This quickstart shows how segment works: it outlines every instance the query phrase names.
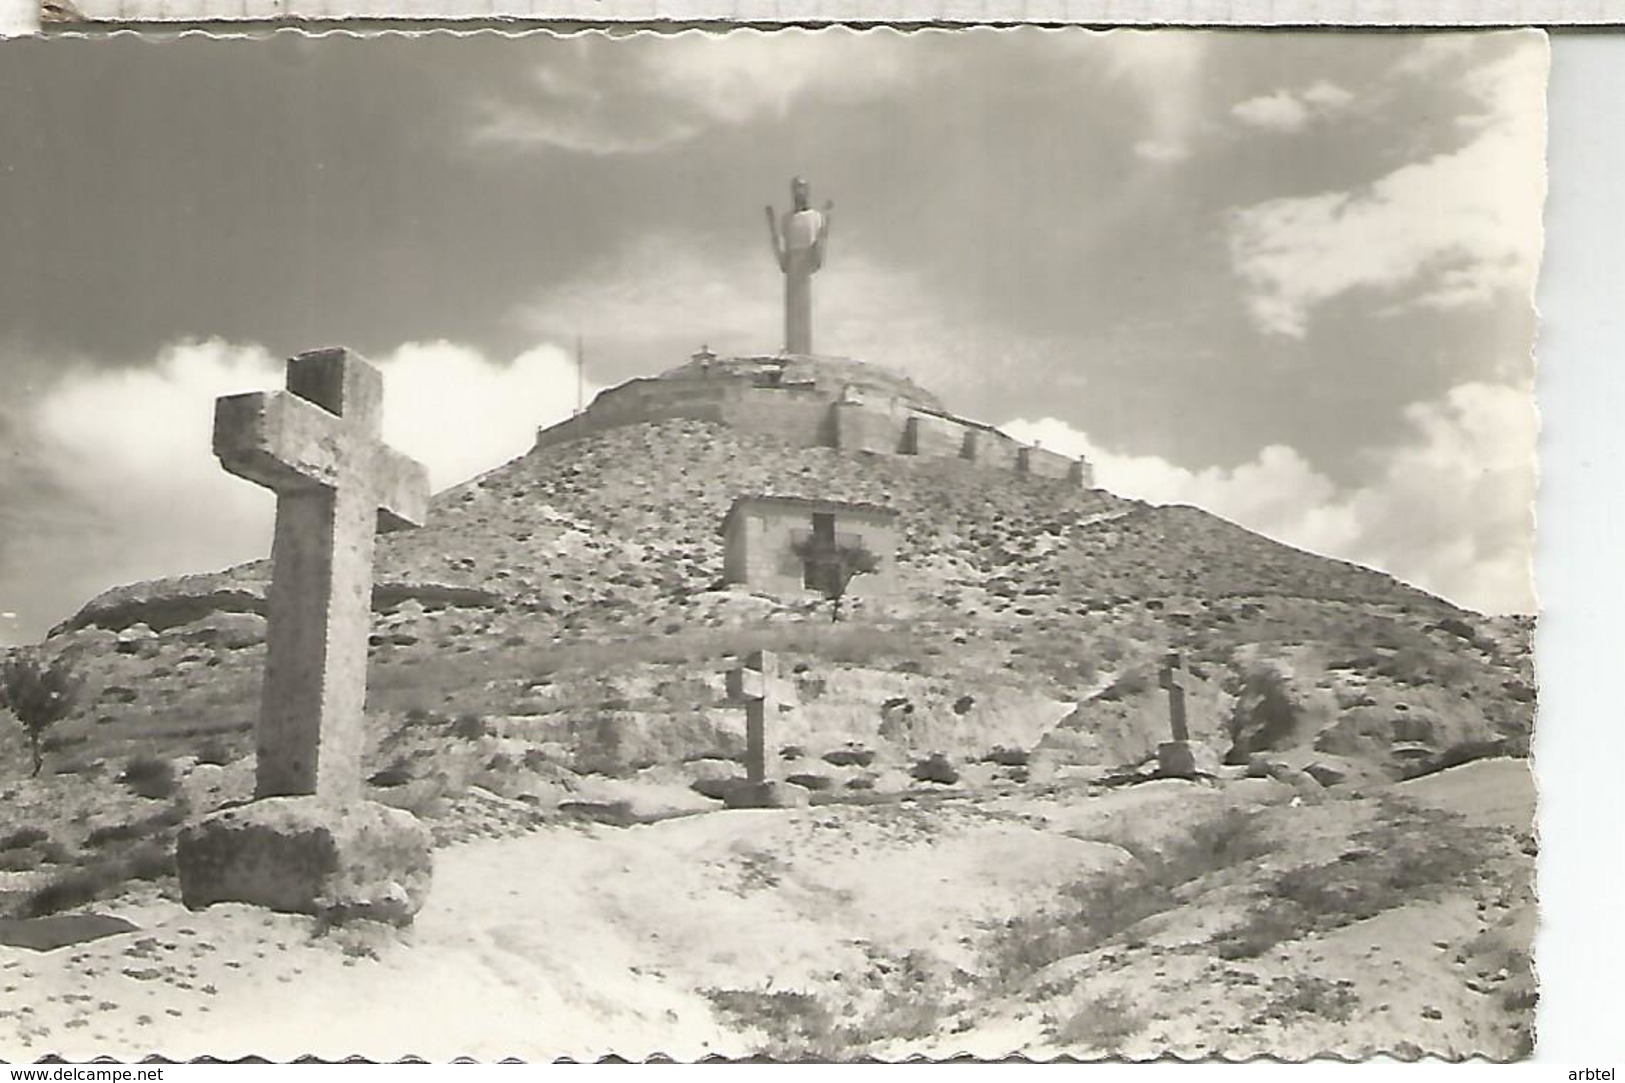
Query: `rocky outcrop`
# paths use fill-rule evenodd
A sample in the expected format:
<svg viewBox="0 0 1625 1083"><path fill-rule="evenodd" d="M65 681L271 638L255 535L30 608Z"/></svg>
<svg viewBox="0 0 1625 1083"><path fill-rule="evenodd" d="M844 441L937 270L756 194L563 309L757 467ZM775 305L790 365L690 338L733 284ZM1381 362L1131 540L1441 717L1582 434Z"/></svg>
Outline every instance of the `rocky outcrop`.
<svg viewBox="0 0 1625 1083"><path fill-rule="evenodd" d="M161 580L145 581L113 588L93 598L71 618L51 630L51 636L92 626L116 632L140 623L157 632L192 623L215 613L251 613L263 616L266 583L264 577L245 574L251 565L231 572L213 573Z"/></svg>
<svg viewBox="0 0 1625 1083"><path fill-rule="evenodd" d="M1160 746L1172 738L1168 693L1159 686L1158 662L1129 668L1106 687L1084 701L1047 734L1036 748L1045 758L1060 764L1123 765L1142 763L1158 754ZM1222 723L1234 699L1224 692L1218 674L1206 665L1198 665L1185 673L1185 695L1189 730L1195 761L1208 766L1229 745Z"/></svg>
<svg viewBox="0 0 1625 1083"><path fill-rule="evenodd" d="M218 650L240 650L265 641L266 619L257 613L239 612L215 612L180 628L179 633L184 640Z"/></svg>
<svg viewBox="0 0 1625 1083"><path fill-rule="evenodd" d="M262 619L266 613L267 567L262 562L226 572L150 581L114 588L90 600L74 616L52 629L51 636L90 627L119 632L141 624L155 633L190 625L224 627L232 621L219 619L224 615L242 615ZM382 580L373 588L372 607L375 612L389 611L414 600L426 610L449 608L496 608L505 602L501 593L473 585L417 580ZM238 620L234 626L245 630L250 623Z"/></svg>

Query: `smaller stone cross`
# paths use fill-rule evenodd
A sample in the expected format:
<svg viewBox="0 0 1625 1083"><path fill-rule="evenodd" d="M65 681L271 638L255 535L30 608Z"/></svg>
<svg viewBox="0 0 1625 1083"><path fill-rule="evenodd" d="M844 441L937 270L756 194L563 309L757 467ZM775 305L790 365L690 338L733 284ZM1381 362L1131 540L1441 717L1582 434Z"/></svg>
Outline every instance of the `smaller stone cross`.
<svg viewBox="0 0 1625 1083"><path fill-rule="evenodd" d="M749 783L758 784L766 782L767 768L765 724L768 717L777 715L785 686L779 675L778 658L767 650L756 650L747 655L742 665L729 671L727 689L730 700L743 700L746 708L746 772Z"/></svg>
<svg viewBox="0 0 1625 1083"><path fill-rule="evenodd" d="M1160 678L1160 687L1168 692L1170 722L1173 741L1184 742L1189 740L1186 711L1185 695L1186 689L1184 682L1185 673L1180 655L1172 651L1165 656Z"/></svg>
<svg viewBox="0 0 1625 1083"><path fill-rule="evenodd" d="M287 391L226 396L217 400L212 445L225 470L276 491L277 503L272 551L272 578L267 597L267 652L256 743L256 797L312 795L344 801L359 798L375 531L422 523L430 494L424 467L381 442L383 380L378 370L344 348L307 352L287 362Z"/></svg>

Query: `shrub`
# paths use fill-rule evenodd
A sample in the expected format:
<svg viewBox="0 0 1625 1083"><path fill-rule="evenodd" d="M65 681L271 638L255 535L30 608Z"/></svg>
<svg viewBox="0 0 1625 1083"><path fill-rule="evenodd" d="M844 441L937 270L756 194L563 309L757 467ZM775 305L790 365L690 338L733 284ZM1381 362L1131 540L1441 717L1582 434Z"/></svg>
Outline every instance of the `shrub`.
<svg viewBox="0 0 1625 1083"><path fill-rule="evenodd" d="M917 762L911 770L911 776L918 781L952 785L959 781L959 773L946 756L940 753L934 753L928 757Z"/></svg>
<svg viewBox="0 0 1625 1083"><path fill-rule="evenodd" d="M23 917L42 917L91 902L124 880L122 867L116 862L107 862L64 872L28 895L22 906Z"/></svg>
<svg viewBox="0 0 1625 1083"><path fill-rule="evenodd" d="M164 799L173 795L177 788L178 781L173 764L166 758L150 755L139 755L129 760L120 778L136 795L150 799Z"/></svg>
<svg viewBox="0 0 1625 1083"><path fill-rule="evenodd" d="M44 739L50 727L71 713L82 691L83 679L64 656L47 663L35 653L25 651L14 654L0 663L0 707L8 708L22 726L29 742L32 764L31 777L38 777L43 765Z"/></svg>
<svg viewBox="0 0 1625 1083"><path fill-rule="evenodd" d="M1313 920L1305 915L1301 907L1293 902L1271 899L1265 901L1250 911L1241 926L1213 937L1212 943L1219 958L1227 960L1253 959L1262 956L1280 944L1297 940L1313 926Z"/></svg>
<svg viewBox="0 0 1625 1083"><path fill-rule="evenodd" d="M1022 748L1008 748L1004 746L996 746L983 757L983 762L1008 767L1023 767L1028 765L1030 761L1030 753Z"/></svg>
<svg viewBox="0 0 1625 1083"><path fill-rule="evenodd" d="M35 846L35 850L40 856L42 864L66 865L73 861L74 857L73 851L53 838Z"/></svg>
<svg viewBox="0 0 1625 1083"><path fill-rule="evenodd" d="M1333 981L1310 974L1298 974L1293 976L1277 978L1271 984L1271 997L1263 1013L1268 1017L1289 1021L1299 1016L1311 1016L1337 1023L1348 1022L1359 1005L1359 999L1348 980Z"/></svg>
<svg viewBox="0 0 1625 1083"><path fill-rule="evenodd" d="M792 547L793 552L807 564L817 581L819 590L831 603L831 621L837 623L841 618L841 605L853 578L863 574L872 574L878 570L880 558L860 541L848 544L823 538L815 534L796 541Z"/></svg>
<svg viewBox="0 0 1625 1083"><path fill-rule="evenodd" d="M153 881L175 874L173 849L167 842L154 840L141 844L123 858L124 874L130 879L140 881Z"/></svg>
<svg viewBox="0 0 1625 1083"><path fill-rule="evenodd" d="M224 741L217 737L210 737L203 742L197 753L197 763L218 766L224 766L230 764L235 758L229 746Z"/></svg>
<svg viewBox="0 0 1625 1083"><path fill-rule="evenodd" d="M111 843L151 837L179 824L185 819L186 813L185 807L176 803L150 816L118 824L106 825L94 829L87 834L85 846L98 847Z"/></svg>
<svg viewBox="0 0 1625 1083"><path fill-rule="evenodd" d="M1379 675L1386 676L1401 684L1419 686L1435 683L1436 674L1433 669L1431 652L1418 647L1406 646L1395 651L1393 655L1379 663L1376 671Z"/></svg>
<svg viewBox="0 0 1625 1083"><path fill-rule="evenodd" d="M1125 1041L1141 1031L1146 1021L1137 1013L1134 1003L1121 991L1115 991L1086 1000L1069 1019L1052 1027L1052 1041L1068 1050L1084 1049L1118 1051Z"/></svg>
<svg viewBox="0 0 1625 1083"><path fill-rule="evenodd" d="M455 737L466 740L477 740L488 735L489 731L485 719L481 716L473 712L465 712L457 716L452 728L452 732Z"/></svg>
<svg viewBox="0 0 1625 1083"><path fill-rule="evenodd" d="M0 851L0 871L13 872L30 871L42 864L41 854L32 849L19 849L7 851Z"/></svg>
<svg viewBox="0 0 1625 1083"><path fill-rule="evenodd" d="M835 1013L811 994L786 990L772 991L713 989L703 991L718 1015L736 1024L760 1030L768 1036L769 1044L762 1052L776 1060L803 1060L834 1061L849 1053L841 1037Z"/></svg>
<svg viewBox="0 0 1625 1083"><path fill-rule="evenodd" d="M48 832L42 828L35 826L29 826L17 830L0 838L0 852L30 847L46 840L50 837Z"/></svg>

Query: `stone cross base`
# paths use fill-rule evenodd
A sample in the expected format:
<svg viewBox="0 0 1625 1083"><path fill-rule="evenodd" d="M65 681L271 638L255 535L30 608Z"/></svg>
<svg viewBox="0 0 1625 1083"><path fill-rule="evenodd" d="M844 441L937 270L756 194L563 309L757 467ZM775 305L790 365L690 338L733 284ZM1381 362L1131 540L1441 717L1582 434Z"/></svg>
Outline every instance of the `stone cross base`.
<svg viewBox="0 0 1625 1083"><path fill-rule="evenodd" d="M1158 776L1191 779L1201 776L1215 776L1217 765L1216 758L1206 746L1190 741L1170 741L1158 744Z"/></svg>
<svg viewBox="0 0 1625 1083"><path fill-rule="evenodd" d="M803 787L791 783L768 780L764 782L746 782L731 788L724 796L725 807L734 809L757 808L795 808L809 806L811 793Z"/></svg>
<svg viewBox="0 0 1625 1083"><path fill-rule="evenodd" d="M311 914L331 919L361 918L408 925L427 897L432 871L430 831L410 813L369 801L338 803L313 796L267 798L214 813L184 828L178 837L176 859L184 905L197 910L218 902L240 902L280 911Z"/></svg>

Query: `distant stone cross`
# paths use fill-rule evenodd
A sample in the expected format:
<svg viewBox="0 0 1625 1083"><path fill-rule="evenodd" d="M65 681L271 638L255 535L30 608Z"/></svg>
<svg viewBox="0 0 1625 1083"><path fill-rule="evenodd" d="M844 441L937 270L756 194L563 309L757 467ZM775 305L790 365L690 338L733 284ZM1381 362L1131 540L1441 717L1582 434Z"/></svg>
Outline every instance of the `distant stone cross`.
<svg viewBox="0 0 1625 1083"><path fill-rule="evenodd" d="M383 378L377 369L344 348L307 352L287 362L287 391L235 395L217 399L212 446L224 469L278 493L268 603L267 655L257 739L257 798L314 794L343 801L359 797L375 531L422 524L429 496L425 468L381 442Z"/></svg>
<svg viewBox="0 0 1625 1083"><path fill-rule="evenodd" d="M766 209L770 234L778 264L785 277L785 352L793 354L810 354L812 350L811 285L813 274L821 268L824 260L833 204L827 202L821 211L810 206L808 181L798 176L791 182L792 208L780 218L770 205Z"/></svg>
<svg viewBox="0 0 1625 1083"><path fill-rule="evenodd" d="M766 780L766 718L777 715L782 693L777 656L768 651L758 650L750 653L742 665L730 671L728 677L728 694L731 699L744 701L746 709L746 724L747 743L745 764L748 782L760 784Z"/></svg>
<svg viewBox="0 0 1625 1083"><path fill-rule="evenodd" d="M1184 672L1180 655L1172 652L1166 655L1161 673L1160 686L1168 692L1170 721L1173 741L1184 742L1189 740L1186 714Z"/></svg>

